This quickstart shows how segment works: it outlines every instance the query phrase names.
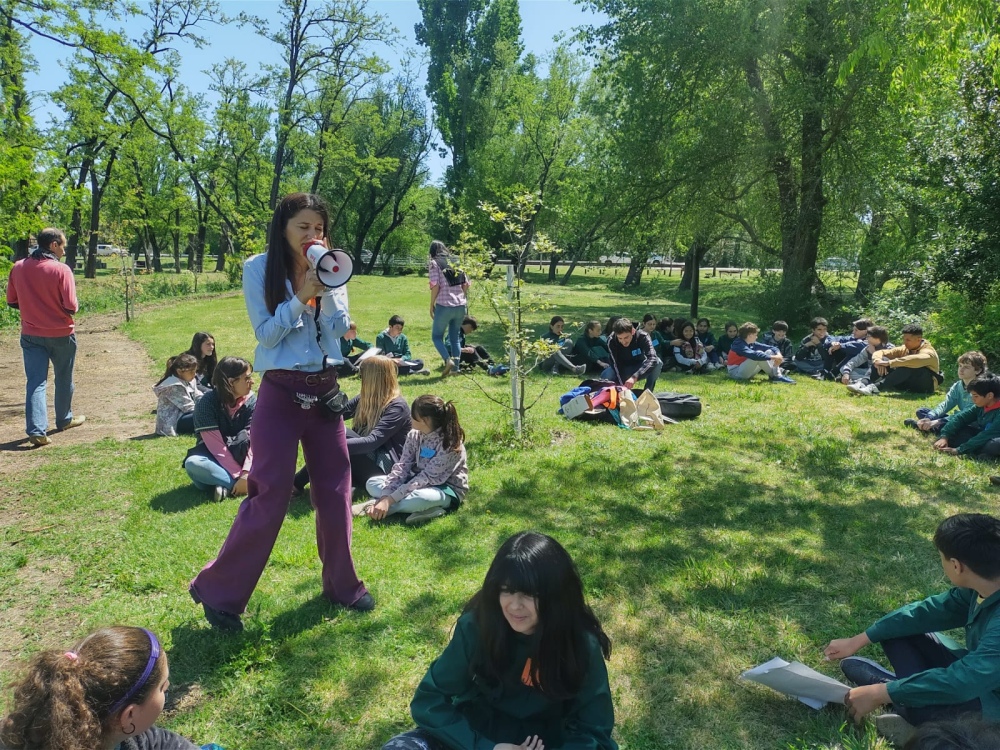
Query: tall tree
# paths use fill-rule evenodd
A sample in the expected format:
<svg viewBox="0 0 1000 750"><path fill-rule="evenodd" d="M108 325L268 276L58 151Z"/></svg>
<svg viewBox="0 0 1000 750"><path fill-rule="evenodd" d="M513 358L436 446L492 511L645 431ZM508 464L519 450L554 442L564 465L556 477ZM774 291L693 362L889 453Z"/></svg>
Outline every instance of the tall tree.
<svg viewBox="0 0 1000 750"><path fill-rule="evenodd" d="M470 156L492 138L493 132L489 125L500 109L494 95L497 81L516 66L523 51L520 17L517 0L418 0L423 20L415 26L416 39L429 52L427 94L434 106L434 122L453 158L446 179L453 197L463 193L471 169Z"/></svg>

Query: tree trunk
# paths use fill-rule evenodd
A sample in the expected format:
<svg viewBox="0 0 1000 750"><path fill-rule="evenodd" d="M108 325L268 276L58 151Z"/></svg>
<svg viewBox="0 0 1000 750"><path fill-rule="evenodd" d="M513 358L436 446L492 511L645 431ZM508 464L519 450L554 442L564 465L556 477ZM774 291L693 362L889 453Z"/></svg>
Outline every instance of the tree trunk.
<svg viewBox="0 0 1000 750"><path fill-rule="evenodd" d="M623 284L623 288L627 289L638 288L641 283L642 272L645 266L646 257L638 253L633 253L631 259L626 278Z"/></svg>
<svg viewBox="0 0 1000 750"><path fill-rule="evenodd" d="M224 221L220 230L220 237L219 250L216 263L216 272L221 272L225 271L226 259L227 255L231 254L232 250L227 226Z"/></svg>
<svg viewBox="0 0 1000 750"><path fill-rule="evenodd" d="M174 225L171 231L172 238L174 265L176 275L181 273L180 248L180 209L176 208L174 215Z"/></svg>
<svg viewBox="0 0 1000 750"><path fill-rule="evenodd" d="M859 255L859 273L854 296L858 301L867 302L872 294L880 288L878 277L878 253L882 238L886 216L881 212L875 212L872 216L871 222Z"/></svg>
<svg viewBox="0 0 1000 750"><path fill-rule="evenodd" d="M703 238L696 238L683 258L684 263L681 280L678 287L678 291L694 291L694 279L700 272L702 262L710 247Z"/></svg>
<svg viewBox="0 0 1000 750"><path fill-rule="evenodd" d="M549 263L548 276L548 282L551 283L556 282L557 278L557 269L559 257L557 254L553 253Z"/></svg>
<svg viewBox="0 0 1000 750"><path fill-rule="evenodd" d="M578 259L574 258L570 262L569 266L559 283L562 286L566 286L568 283L571 276L578 264Z"/></svg>

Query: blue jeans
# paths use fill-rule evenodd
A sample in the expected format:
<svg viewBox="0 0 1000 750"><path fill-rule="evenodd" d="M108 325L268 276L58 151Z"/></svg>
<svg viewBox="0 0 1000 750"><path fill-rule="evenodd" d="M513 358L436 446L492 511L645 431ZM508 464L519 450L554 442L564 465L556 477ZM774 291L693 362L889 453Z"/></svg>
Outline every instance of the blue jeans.
<svg viewBox="0 0 1000 750"><path fill-rule="evenodd" d="M197 455L192 455L185 460L184 466L194 485L201 490L211 490L218 485L230 490L235 485L236 481L229 472L216 462L208 457Z"/></svg>
<svg viewBox="0 0 1000 750"><path fill-rule="evenodd" d="M55 385L55 415L57 428L62 429L72 420L73 372L77 347L75 334L62 337L42 337L22 334L20 338L26 378L26 433L30 436L41 436L46 434L48 428L47 405L47 385L49 362L52 363Z"/></svg>
<svg viewBox="0 0 1000 750"><path fill-rule="evenodd" d="M432 342L444 362L451 360L457 368L461 362L458 355L452 357L449 351L460 353L460 337L461 325L466 315L466 306L448 307L435 304L435 312L432 324ZM447 328L449 343L446 347L444 335Z"/></svg>
<svg viewBox="0 0 1000 750"><path fill-rule="evenodd" d="M623 379L619 384L624 386L624 381L633 376L643 363L636 363L622 366L618 368L617 374L614 365L609 366L601 374L602 379L618 382L617 375L620 374ZM663 366L661 361L657 358L656 363L646 372L644 390L655 391L655 386Z"/></svg>

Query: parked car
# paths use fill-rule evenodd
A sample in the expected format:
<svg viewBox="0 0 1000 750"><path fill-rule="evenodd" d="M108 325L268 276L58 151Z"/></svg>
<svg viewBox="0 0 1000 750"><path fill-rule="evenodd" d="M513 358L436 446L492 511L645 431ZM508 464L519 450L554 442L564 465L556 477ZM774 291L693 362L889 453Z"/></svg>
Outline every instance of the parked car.
<svg viewBox="0 0 1000 750"><path fill-rule="evenodd" d="M821 270L828 271L854 271L858 270L857 264L847 259L838 257L829 257L820 262L819 266Z"/></svg>
<svg viewBox="0 0 1000 750"><path fill-rule="evenodd" d="M96 251L98 256L122 256L127 255L128 251L125 249L106 244L99 244Z"/></svg>
<svg viewBox="0 0 1000 750"><path fill-rule="evenodd" d="M604 255L599 257L599 262L605 266L620 265L627 265L631 264L631 256L616 254L614 255Z"/></svg>

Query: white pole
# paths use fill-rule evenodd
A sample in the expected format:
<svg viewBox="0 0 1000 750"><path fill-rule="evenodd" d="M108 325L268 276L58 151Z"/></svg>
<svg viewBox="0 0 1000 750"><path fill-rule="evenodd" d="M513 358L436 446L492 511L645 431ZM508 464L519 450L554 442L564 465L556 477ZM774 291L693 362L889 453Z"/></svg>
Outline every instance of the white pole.
<svg viewBox="0 0 1000 750"><path fill-rule="evenodd" d="M519 409L519 394L520 390L519 363L516 349L512 343L509 347L510 373L513 423L515 435L520 437L522 433L521 415ZM512 335L512 341L521 334L516 329L516 312L514 308L515 260L507 268L507 281L510 321L510 328Z"/></svg>

